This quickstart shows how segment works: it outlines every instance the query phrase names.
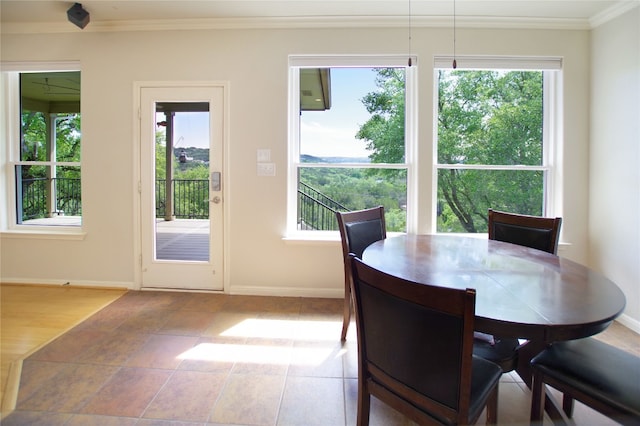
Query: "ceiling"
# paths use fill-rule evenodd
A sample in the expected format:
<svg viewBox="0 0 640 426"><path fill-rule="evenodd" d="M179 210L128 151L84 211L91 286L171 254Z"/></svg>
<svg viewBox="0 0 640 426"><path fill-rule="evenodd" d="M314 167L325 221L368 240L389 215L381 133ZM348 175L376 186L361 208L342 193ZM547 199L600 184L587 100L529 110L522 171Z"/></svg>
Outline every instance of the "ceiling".
<svg viewBox="0 0 640 426"><path fill-rule="evenodd" d="M454 0L228 0L224 1L210 0L84 0L81 5L90 13L91 22L85 30L112 30L133 25L168 23L205 22L228 23L251 22L255 24L278 21L282 25L287 22L291 25L313 22L341 22L346 25L349 20L369 21L388 25L406 23L408 15L419 25L421 21L430 22L445 21L449 26L454 7ZM521 23L527 20L540 24L544 22L590 28L593 23L620 9L628 9L640 4L639 0L455 0L455 10L460 25L472 22L491 22L508 21ZM66 12L74 1L43 0L0 0L0 15L3 32L17 32L26 25L66 25L60 28L78 29L67 21Z"/></svg>

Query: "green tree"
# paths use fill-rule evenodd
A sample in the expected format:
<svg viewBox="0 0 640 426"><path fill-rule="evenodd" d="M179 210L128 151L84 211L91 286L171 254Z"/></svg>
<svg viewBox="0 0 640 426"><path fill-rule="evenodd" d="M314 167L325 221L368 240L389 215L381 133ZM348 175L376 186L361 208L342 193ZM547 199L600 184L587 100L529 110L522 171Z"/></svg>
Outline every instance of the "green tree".
<svg viewBox="0 0 640 426"><path fill-rule="evenodd" d="M405 76L404 69L398 68L382 68L374 70L378 73L375 82L378 89L374 92L369 93L361 100L368 112L373 116L361 126L355 138L367 141L367 147L372 153L369 157L373 163L404 163L405 151L404 147L405 135Z"/></svg>
<svg viewBox="0 0 640 426"><path fill-rule="evenodd" d="M76 113L58 114L55 121L55 158L49 158L47 144L46 121L48 117L45 113L27 110L23 110L21 116L22 135L21 146L21 161L41 161L80 162L81 146L81 115ZM80 180L81 176L80 167L66 166L21 165L21 174L23 181L23 220L48 216L45 199L41 194L45 193L45 182L54 174L49 172L52 167L56 167L56 195L57 209L63 211L67 214L76 215L81 214Z"/></svg>
<svg viewBox="0 0 640 426"><path fill-rule="evenodd" d="M209 168L203 160L197 159L191 160L186 163L180 163L178 157L182 148L174 148L173 165L173 185L175 202L174 207L176 216L183 218L203 218L208 217L208 204L209 194L208 190ZM165 199L165 190L163 181L166 177L166 131L162 129L155 133L156 213L157 217L163 217L166 204ZM192 148L185 148L191 158L194 153L199 158L209 158L209 149Z"/></svg>
<svg viewBox="0 0 640 426"><path fill-rule="evenodd" d="M449 71L439 70L438 131L438 160L439 164L502 165L542 165L542 72L522 71L505 72L493 71ZM439 220L438 232L486 232L488 207L528 214L541 214L542 202L543 174L538 171L452 169L439 169L438 178Z"/></svg>
<svg viewBox="0 0 640 426"><path fill-rule="evenodd" d="M489 207L528 214L541 214L543 194L543 176L541 171L466 169L454 167L459 165L542 165L542 72L530 71L449 71L439 70L438 78L438 163L455 166L449 169L440 169L438 173L438 232L482 232L487 230L487 211ZM379 69L376 81L377 89L365 96L362 101L372 116L359 130L357 137L367 141L372 162L383 163L403 162L404 156L404 73L399 69Z"/></svg>

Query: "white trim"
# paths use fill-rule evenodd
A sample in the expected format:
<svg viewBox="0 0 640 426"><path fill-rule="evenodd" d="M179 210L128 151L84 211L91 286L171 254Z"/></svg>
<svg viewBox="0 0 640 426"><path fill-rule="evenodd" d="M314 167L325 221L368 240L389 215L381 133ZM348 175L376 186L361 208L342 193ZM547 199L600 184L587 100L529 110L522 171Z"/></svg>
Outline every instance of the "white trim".
<svg viewBox="0 0 640 426"><path fill-rule="evenodd" d="M76 227L48 226L21 225L17 225L9 230L3 230L0 234L3 239L28 239L51 240L83 240L86 236L86 232L82 231L80 226ZM24 229L20 229L19 227L24 227Z"/></svg>
<svg viewBox="0 0 640 426"><path fill-rule="evenodd" d="M448 164L437 164L439 169L459 169L490 170L499 170L538 171L547 171L549 167L545 166L511 165L496 165L474 164L457 163L453 164Z"/></svg>
<svg viewBox="0 0 640 426"><path fill-rule="evenodd" d="M458 55L455 57L457 64L457 69L484 69L489 70L494 69L517 70L562 70L562 58L558 57L498 56L476 56ZM451 69L454 57L450 55L434 56L434 69Z"/></svg>
<svg viewBox="0 0 640 426"><path fill-rule="evenodd" d="M81 65L79 61L56 61L52 62L42 61L4 61L0 63L0 69L4 72L18 72L22 73L31 72L41 72L54 71L58 72L71 71L81 71Z"/></svg>
<svg viewBox="0 0 640 426"><path fill-rule="evenodd" d="M82 30L66 22L6 22L2 24L1 34L85 33L102 32L126 32L190 30L251 29L321 29L352 28L407 28L407 16L331 16L311 17L297 16L293 17L216 18L158 20L102 21L94 21ZM519 29L587 30L591 28L590 19L558 18L482 17L456 17L457 28ZM414 16L412 20L412 28L451 28L452 16Z"/></svg>
<svg viewBox="0 0 640 426"><path fill-rule="evenodd" d="M640 7L640 2L636 1L622 1L616 2L613 6L590 18L589 19L589 24L591 29L595 28L608 22L628 12L637 7Z"/></svg>
<svg viewBox="0 0 640 426"><path fill-rule="evenodd" d="M287 118L288 122L287 165L286 197L287 201L286 208L286 222L285 237L297 230L297 197L293 182L297 182L297 166L299 159L300 111L300 92L299 69L291 64L293 59L290 56L288 70L288 109Z"/></svg>
<svg viewBox="0 0 640 426"><path fill-rule="evenodd" d="M99 288L135 290L133 283L129 282L109 281L101 281L81 280L77 281L72 279L45 279L37 277L26 278L24 277L17 278L7 277L3 277L3 283L18 284L26 284L32 286L59 286L67 288Z"/></svg>
<svg viewBox="0 0 640 426"><path fill-rule="evenodd" d="M293 55L288 56L289 83L288 124L287 200L287 216L284 240L302 240L312 232L322 233L322 231L301 231L297 229L297 197L298 172L300 168L327 168L336 169L340 168L375 169L399 169L407 171L407 208L406 227L408 232L416 232L418 228L417 222L418 188L417 189L418 174L416 168L417 155L418 95L417 91L418 57L410 54L373 55L359 54L324 55ZM305 68L319 68L377 68L384 67L403 68L405 72L405 159L403 163L300 163L300 93L299 70ZM315 237L310 237L309 240L318 241ZM408 66L410 58L412 66Z"/></svg>
<svg viewBox="0 0 640 426"><path fill-rule="evenodd" d="M10 163L13 165L20 165L43 166L61 166L78 167L82 166L80 162L68 162L64 161L60 162L56 161L15 161Z"/></svg>
<svg viewBox="0 0 640 426"><path fill-rule="evenodd" d="M142 180L141 161L141 99L142 89L151 88L181 88L202 87L221 88L223 92L222 97L223 108L222 163L222 168L225 174L222 183L224 196L222 234L223 241L222 256L223 289L214 291L227 293L230 283L230 256L229 221L231 216L230 175L230 109L230 81L224 81L214 80L212 81L134 81L132 86L133 90L133 113L132 140L136 142L132 144L133 190L133 222L134 248L133 265L134 277L133 288L142 290L142 265L140 260L143 252L141 239L142 219L141 184Z"/></svg>
<svg viewBox="0 0 640 426"><path fill-rule="evenodd" d="M416 55L402 54L380 55L346 54L340 55L294 55L289 55L289 67L304 68L330 67L334 68L341 67L363 67L372 68L384 66L387 67L407 67L408 59L411 58L413 67L418 65L418 59Z"/></svg>
<svg viewBox="0 0 640 426"><path fill-rule="evenodd" d="M622 314L615 320L633 331L638 334L640 334L640 321L637 320L626 314Z"/></svg>
<svg viewBox="0 0 640 426"><path fill-rule="evenodd" d="M82 72L80 61L5 61L0 63L2 86L2 97L0 103L3 107L4 113L1 118L3 131L0 136L6 151L1 163L5 175L6 185L4 193L0 195L0 211L4 213L0 222L0 228L3 238L45 238L49 233L53 239L84 239L85 235L83 222L78 226L47 226L23 224L18 224L15 191L16 187L15 166L22 165L40 165L49 167L64 166L78 167L82 170L82 162L34 161L23 161L19 159L21 149L13 141L20 141L20 113L19 100L20 94L19 73L25 73L77 71Z"/></svg>
<svg viewBox="0 0 640 426"><path fill-rule="evenodd" d="M318 298L323 298L344 299L344 287L336 288L304 287L271 287L248 286L238 285L240 286L234 286L230 289L229 294L236 295L264 296L283 297L295 297Z"/></svg>
<svg viewBox="0 0 640 426"><path fill-rule="evenodd" d="M438 179L438 173L439 169L543 171L543 215L561 217L563 209L562 201L563 165L562 149L563 145L561 112L562 108L562 58L556 57L513 57L491 56L462 56L456 58L458 69L478 69L493 70L504 69L531 70L542 71L543 75L543 159L543 164L534 166L520 165L450 164L439 164L437 151L438 145L438 109L434 108L432 189L430 232L437 232L437 216L435 212L437 207ZM434 56L434 69L452 69L453 56ZM438 105L438 75L434 72L434 105Z"/></svg>

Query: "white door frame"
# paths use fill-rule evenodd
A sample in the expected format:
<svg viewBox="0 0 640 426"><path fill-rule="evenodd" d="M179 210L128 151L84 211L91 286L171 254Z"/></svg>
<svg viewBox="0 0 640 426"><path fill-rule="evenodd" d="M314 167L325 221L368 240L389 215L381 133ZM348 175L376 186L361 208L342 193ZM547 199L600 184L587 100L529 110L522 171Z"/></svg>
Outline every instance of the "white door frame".
<svg viewBox="0 0 640 426"><path fill-rule="evenodd" d="M223 92L223 112L222 160L223 168L222 191L224 198L222 207L223 211L222 236L223 240L222 266L223 282L223 292L228 292L229 286L229 259L228 255L230 244L227 237L228 233L228 221L230 216L229 173L229 82L225 81L141 81L133 83L133 96L134 104L133 112L132 163L134 172L133 187L133 236L134 256L133 263L134 277L131 289L141 290L143 281L142 266L142 215L141 150L142 146L141 133L141 91L145 88L173 88L178 89L183 88L202 87L221 88Z"/></svg>

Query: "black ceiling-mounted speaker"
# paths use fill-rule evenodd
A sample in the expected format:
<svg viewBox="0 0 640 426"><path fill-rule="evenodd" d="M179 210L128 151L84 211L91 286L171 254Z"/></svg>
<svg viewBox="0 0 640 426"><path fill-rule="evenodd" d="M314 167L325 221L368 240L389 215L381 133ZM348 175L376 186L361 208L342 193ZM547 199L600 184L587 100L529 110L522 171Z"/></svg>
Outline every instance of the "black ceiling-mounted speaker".
<svg viewBox="0 0 640 426"><path fill-rule="evenodd" d="M90 16L88 12L84 9L80 3L75 3L72 7L68 9L67 14L69 21L77 26L83 30L90 21Z"/></svg>

